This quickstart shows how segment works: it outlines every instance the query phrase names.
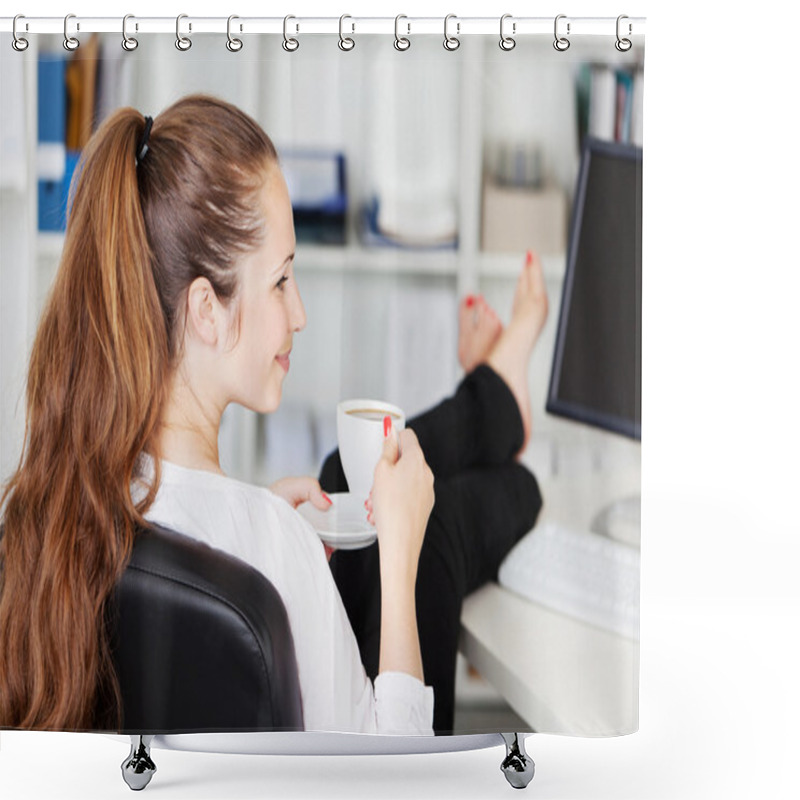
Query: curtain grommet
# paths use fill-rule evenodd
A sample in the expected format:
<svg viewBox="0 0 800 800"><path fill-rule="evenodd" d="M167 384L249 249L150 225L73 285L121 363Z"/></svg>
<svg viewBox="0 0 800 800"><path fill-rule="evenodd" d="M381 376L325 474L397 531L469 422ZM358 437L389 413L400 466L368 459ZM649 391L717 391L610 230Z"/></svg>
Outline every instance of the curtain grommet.
<svg viewBox="0 0 800 800"><path fill-rule="evenodd" d="M402 14L395 17L395 38L394 45L395 49L402 52L408 50L411 45L410 39L406 37L401 37L399 34L399 21L402 19L407 19L406 15ZM410 23L407 23L407 34L410 34Z"/></svg>
<svg viewBox="0 0 800 800"><path fill-rule="evenodd" d="M228 17L227 24L227 35L226 48L231 52L239 52L243 46L242 40L233 36L231 32L231 21L240 18L236 15L232 15Z"/></svg>
<svg viewBox="0 0 800 800"><path fill-rule="evenodd" d="M622 37L620 33L622 20L626 20L630 18L626 15L621 15L617 17L616 26L616 37L615 48L620 52L628 52L632 47L632 43L630 39L626 37ZM630 22L628 22L628 36L632 35L632 26Z"/></svg>
<svg viewBox="0 0 800 800"><path fill-rule="evenodd" d="M500 24L500 38L499 47L506 52L513 50L516 45L516 40L511 36L506 35L504 31L505 21L512 18L512 14L505 14L501 17ZM512 34L516 34L516 23L512 21Z"/></svg>
<svg viewBox="0 0 800 800"><path fill-rule="evenodd" d="M355 45L355 40L351 37L345 37L343 31L344 20L353 18L348 14L343 14L339 20L339 38L338 45L339 49L345 52L348 52L354 49ZM353 22L351 32L355 32L355 25Z"/></svg>
<svg viewBox="0 0 800 800"><path fill-rule="evenodd" d="M179 14L176 20L176 38L175 45L177 49L183 52L188 51L192 45L192 40L186 36L183 36L180 31L180 24L182 19L188 18L188 14ZM189 30L191 33L191 22L189 25Z"/></svg>
<svg viewBox="0 0 800 800"><path fill-rule="evenodd" d="M70 19L73 19L77 16L74 14L67 14L64 19L64 37L63 46L66 51L73 52L80 46L79 40L75 37L69 35L68 30L68 23ZM76 30L79 30L79 24L76 24Z"/></svg>
<svg viewBox="0 0 800 800"><path fill-rule="evenodd" d="M20 52L24 52L29 47L29 42L26 38L19 36L17 29L18 20L25 19L25 15L19 14L14 16L12 28L12 46L15 51ZM26 31L27 29L27 23L26 25Z"/></svg>
<svg viewBox="0 0 800 800"><path fill-rule="evenodd" d="M556 50L560 52L563 52L569 49L571 43L566 36L560 36L558 30L559 20L568 18L564 14L560 14L555 17L554 26L554 37L555 37L553 45ZM567 21L566 28L566 34L569 35L570 31L570 23Z"/></svg>
<svg viewBox="0 0 800 800"><path fill-rule="evenodd" d="M460 42L458 35L460 32L460 22L456 21L456 36L450 36L448 32L449 21L458 17L454 14L449 14L445 17L444 24L444 39L443 44L444 48L451 52L457 50L460 46Z"/></svg>
<svg viewBox="0 0 800 800"><path fill-rule="evenodd" d="M126 14L123 18L122 29L122 40L121 44L122 48L128 52L131 52L137 49L139 43L135 37L128 36L127 31L127 23L129 19L135 19L134 15L130 14ZM138 25L136 25L136 29L138 30Z"/></svg>
<svg viewBox="0 0 800 800"><path fill-rule="evenodd" d="M284 17L283 30L283 38L282 47L287 52L295 52L299 47L299 42L297 38L290 37L288 34L288 26L289 20L294 20L297 18L291 14ZM299 25L296 24L296 32L299 32Z"/></svg>

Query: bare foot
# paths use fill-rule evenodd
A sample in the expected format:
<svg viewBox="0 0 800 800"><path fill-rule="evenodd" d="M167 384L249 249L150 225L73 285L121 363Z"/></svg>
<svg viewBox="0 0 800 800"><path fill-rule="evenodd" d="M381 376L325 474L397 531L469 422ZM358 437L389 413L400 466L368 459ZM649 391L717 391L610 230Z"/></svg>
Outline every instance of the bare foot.
<svg viewBox="0 0 800 800"><path fill-rule="evenodd" d="M502 324L494 311L482 296L468 295L461 303L459 307L459 328L458 357L461 365L465 372L469 372L479 364L485 362L488 356L498 339L502 331Z"/></svg>
<svg viewBox="0 0 800 800"><path fill-rule="evenodd" d="M511 320L499 337L487 360L488 364L505 380L517 401L523 422L524 434L523 451L529 441L532 425L528 380L528 367L530 356L547 318L548 302L542 267L538 256L529 251L518 279L512 306Z"/></svg>

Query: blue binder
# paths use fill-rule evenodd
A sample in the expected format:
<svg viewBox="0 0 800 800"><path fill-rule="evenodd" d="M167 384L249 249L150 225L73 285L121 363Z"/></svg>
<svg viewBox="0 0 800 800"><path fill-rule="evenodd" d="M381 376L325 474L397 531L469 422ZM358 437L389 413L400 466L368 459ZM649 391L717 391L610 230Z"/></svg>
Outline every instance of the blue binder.
<svg viewBox="0 0 800 800"><path fill-rule="evenodd" d="M66 134L66 85L65 80L66 56L56 53L40 53L38 60L38 141L37 164L38 186L38 227L40 231L61 231L65 229L67 197L71 173L77 161L77 153L68 159L65 142Z"/></svg>

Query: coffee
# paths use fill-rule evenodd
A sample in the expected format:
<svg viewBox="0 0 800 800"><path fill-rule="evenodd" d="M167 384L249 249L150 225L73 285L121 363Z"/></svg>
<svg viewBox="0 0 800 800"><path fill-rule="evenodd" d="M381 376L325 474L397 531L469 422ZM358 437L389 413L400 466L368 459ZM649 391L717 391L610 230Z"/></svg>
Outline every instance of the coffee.
<svg viewBox="0 0 800 800"><path fill-rule="evenodd" d="M384 411L372 409L354 409L344 412L347 414L362 419L374 421L382 421L385 416L389 416L394 423L403 417L390 411Z"/></svg>

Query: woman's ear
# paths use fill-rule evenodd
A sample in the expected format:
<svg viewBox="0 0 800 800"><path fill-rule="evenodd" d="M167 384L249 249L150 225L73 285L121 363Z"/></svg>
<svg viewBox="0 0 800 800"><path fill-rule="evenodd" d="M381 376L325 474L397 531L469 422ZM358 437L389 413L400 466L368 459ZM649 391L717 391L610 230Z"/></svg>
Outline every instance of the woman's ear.
<svg viewBox="0 0 800 800"><path fill-rule="evenodd" d="M216 346L223 333L221 327L224 323L224 314L215 292L207 278L198 277L190 284L187 296L187 319L190 335L196 336L204 343L212 347Z"/></svg>

